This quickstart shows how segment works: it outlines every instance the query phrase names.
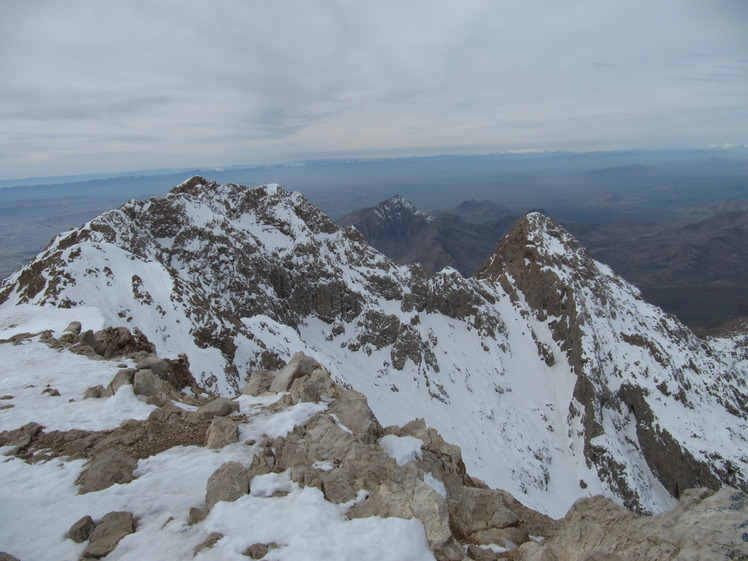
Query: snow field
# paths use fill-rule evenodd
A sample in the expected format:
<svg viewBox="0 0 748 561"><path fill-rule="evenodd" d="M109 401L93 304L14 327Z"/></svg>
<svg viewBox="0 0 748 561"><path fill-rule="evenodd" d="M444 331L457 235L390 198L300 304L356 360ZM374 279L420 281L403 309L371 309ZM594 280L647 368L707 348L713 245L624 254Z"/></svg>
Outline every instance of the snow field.
<svg viewBox="0 0 748 561"><path fill-rule="evenodd" d="M258 410L281 397L239 397L241 411L250 419L240 426L241 441L218 450L178 446L138 462L134 481L79 496L75 481L84 469L85 460L65 461L59 458L33 464L11 457L0 458L0 542L2 549L22 559L44 560L77 559L87 544L76 544L65 536L71 525L86 514L97 520L110 511L129 511L137 519L137 532L124 538L106 559L140 561L144 559L182 560L192 558L193 552L213 531L225 536L212 547L198 553L195 560L247 560L243 553L251 544L276 542L280 547L269 554L267 559L293 561L320 559L351 560L432 560L421 521L376 517L349 521L343 514L351 505L329 504L316 488L298 488L287 473L263 475L252 480L250 494L233 503L218 503L203 522L189 526L189 509L203 505L206 483L210 475L224 462L237 461L248 467L259 444L248 446L245 441L286 435L293 427L326 408L326 404L302 403L273 414ZM3 366L12 370L12 390L36 376L23 359L32 350L40 368L56 366L57 377L44 378L55 384L63 396L71 395L93 380L100 382L111 373L109 361L94 361L66 352L51 351L38 341L19 346L2 345ZM96 418L100 426L120 424L110 410L127 410L127 401L139 402L131 392L119 391L115 397L70 403L70 410L41 407L35 395L18 395L13 409L0 411L4 429L16 428L27 419L46 415L45 422L62 430L75 427L91 429ZM92 365L79 379L68 373L81 370L85 363ZM2 416L15 409L15 417ZM96 368L106 371L96 376Z"/></svg>

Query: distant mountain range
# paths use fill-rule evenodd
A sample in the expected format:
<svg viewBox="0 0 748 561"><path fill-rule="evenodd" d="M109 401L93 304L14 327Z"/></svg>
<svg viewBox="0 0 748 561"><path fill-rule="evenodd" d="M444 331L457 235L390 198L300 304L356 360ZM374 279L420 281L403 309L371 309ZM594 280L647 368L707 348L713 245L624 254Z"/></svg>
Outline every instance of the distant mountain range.
<svg viewBox="0 0 748 561"><path fill-rule="evenodd" d="M589 223L562 221L563 225L585 245L594 257L608 264L619 274L640 288L649 300L677 316L693 328L713 328L728 320L748 315L748 210L735 210L702 220L660 223L633 222ZM521 216L489 201L466 201L449 211L435 216L424 215L399 195L374 206L351 213L337 222L342 226L355 226L372 246L402 264L419 263L429 275L446 266L454 267L465 276L473 276L494 249L499 240ZM607 204L616 204L622 199L611 192L602 198ZM741 207L734 202L725 208Z"/></svg>

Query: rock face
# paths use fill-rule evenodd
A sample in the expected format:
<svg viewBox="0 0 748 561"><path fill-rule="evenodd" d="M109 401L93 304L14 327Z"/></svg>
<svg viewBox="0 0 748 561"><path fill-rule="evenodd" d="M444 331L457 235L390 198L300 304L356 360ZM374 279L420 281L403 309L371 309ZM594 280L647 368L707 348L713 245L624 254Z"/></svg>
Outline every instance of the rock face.
<svg viewBox="0 0 748 561"><path fill-rule="evenodd" d="M641 517L599 496L578 501L559 525L557 535L541 544L530 542L520 547L516 557L519 561L554 559L558 561L567 561L587 559L600 559L641 561L648 560L722 559L726 560L743 559L748 555L748 534L744 531L748 526L748 501L745 494L730 488L723 488L717 493L704 489L691 489L683 493L676 509L654 517Z"/></svg>
<svg viewBox="0 0 748 561"><path fill-rule="evenodd" d="M421 268L400 266L371 248L355 229L340 229L302 197L272 184L252 189L236 185L218 185L197 176L174 189L167 197L129 203L55 239L43 253L0 286L0 308L23 304L98 307L108 326L98 333L68 331L58 341L96 359L123 353L135 361L133 380L149 403L163 405L174 395L163 390L162 382L177 390L190 384L177 366L148 358L156 349L161 356L184 356L198 384L228 399L247 386L249 392L287 389L290 400L313 402L323 389L303 367L271 377L250 372L279 370L300 349L327 369L342 388L359 390L383 424L403 425L420 416L448 440L458 443L470 471L492 486L505 488L532 506L561 517L576 499L602 492L646 513L671 508L685 487L729 485L748 491L748 396L744 381L748 371L748 337L700 340L671 317L642 301L637 291L595 260L559 225L535 212L524 218L504 238L476 278L466 279L450 268L429 277ZM199 423L228 414L202 412ZM373 439L377 429L373 425L364 431Z"/></svg>
<svg viewBox="0 0 748 561"><path fill-rule="evenodd" d="M577 376L573 402L569 404L569 418L580 417L584 428L584 455L628 506L641 507L641 490L620 474L624 471L639 472L635 479L647 477L634 463L645 464L671 496L678 497L683 489L698 486L718 487L725 482L746 489L745 475L736 477L732 460L725 461L719 452L710 456L693 447L693 440L707 442L711 437L698 423L668 424L662 420L668 405L681 418L705 415L710 403L727 413L729 418L739 411L746 412L747 396L738 380L743 374L719 370L730 361L745 365L746 355L740 338L729 342L718 351L686 329L672 316L667 316L645 304L636 289L590 258L586 250L557 223L538 214L531 214L517 224L501 242L493 256L478 273L479 278L497 282L528 303L538 319L547 323ZM641 459L618 457L614 451L618 446L605 426L611 422L621 430L631 430L637 435L636 453Z"/></svg>
<svg viewBox="0 0 748 561"><path fill-rule="evenodd" d="M314 392L298 391L299 397L317 393L317 400L328 402L327 411L318 413L284 437L264 441L249 470L250 477L289 470L292 480L300 485L319 487L329 501L337 503L351 502L362 488L368 492L368 498L348 510L346 516L351 519L375 516L386 517L417 518L423 522L427 540L437 559L458 561L463 558L462 544L481 544L479 531L512 527L525 539L510 544L505 535L495 534L493 543L514 547L528 538L528 529L547 532L552 528L553 521L536 513L532 516L516 501L497 491L488 489L467 474L458 448L445 442L434 430L426 427L421 419L405 427L381 427L362 394L339 387L318 364L307 357L297 354L288 365L308 364L307 373L296 378L291 387L291 396L301 387L314 385ZM421 443L417 459L401 465L382 448L380 441L387 433L397 438L410 437ZM288 367L271 376L287 378ZM240 474L244 473L242 466L236 464L233 468ZM299 398L291 398L291 404L302 402ZM264 370L255 375L266 379ZM245 493L243 485L237 494ZM266 393L261 387L255 391Z"/></svg>

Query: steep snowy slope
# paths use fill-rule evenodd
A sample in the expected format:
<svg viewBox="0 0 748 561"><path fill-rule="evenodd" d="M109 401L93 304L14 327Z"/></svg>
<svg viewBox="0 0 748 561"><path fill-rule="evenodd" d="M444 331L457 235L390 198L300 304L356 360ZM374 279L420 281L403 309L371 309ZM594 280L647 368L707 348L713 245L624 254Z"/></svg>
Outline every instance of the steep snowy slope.
<svg viewBox="0 0 748 561"><path fill-rule="evenodd" d="M384 424L403 424L419 416L461 448L470 472L495 487L506 489L534 508L560 517L578 497L602 492L639 509L661 511L687 486L726 482L745 489L748 460L745 381L748 364L743 340L700 341L664 313L640 300L634 289L592 260L569 235L543 216L531 214L506 237L477 279L466 279L450 268L429 278L418 268L399 266L369 247L354 229L340 229L299 195L272 185L251 189L192 178L163 198L132 202L54 240L47 249L0 288L1 307L25 303L63 307L86 306L97 308L105 325L137 326L156 346L159 354L186 353L195 377L218 392L234 396L254 368L276 368L300 350L320 361L338 381L365 393L374 412Z"/></svg>

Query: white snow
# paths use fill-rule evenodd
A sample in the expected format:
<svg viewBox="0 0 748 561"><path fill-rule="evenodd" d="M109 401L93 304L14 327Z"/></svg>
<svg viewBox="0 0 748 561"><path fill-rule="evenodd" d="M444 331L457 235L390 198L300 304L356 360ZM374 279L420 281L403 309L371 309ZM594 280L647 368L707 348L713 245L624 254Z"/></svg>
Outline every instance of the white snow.
<svg viewBox="0 0 748 561"><path fill-rule="evenodd" d="M391 457L401 466L411 461L421 459L422 455L421 447L423 446L423 441L417 438L410 436L401 437L394 435L387 435L379 439L378 443L387 454Z"/></svg>
<svg viewBox="0 0 748 561"><path fill-rule="evenodd" d="M193 550L215 531L225 535L218 543L194 557L199 560L245 560L244 550L256 542L279 544L266 559L301 561L313 559L370 560L432 560L421 521L375 517L349 521L343 514L354 503L339 505L327 502L318 488L300 488L292 482L288 472L253 477L250 494L233 503L217 503L204 522L189 525L189 509L203 506L206 482L211 474L226 461L237 461L249 467L259 444L249 446L245 442L266 435L272 438L287 434L294 426L327 407L323 404L301 403L273 414L261 409L281 397L239 397L241 412L249 418L240 428L241 441L218 450L178 446L138 462L133 482L115 485L101 491L78 495L75 481L84 468L85 460L66 461L61 457L30 464L11 456L0 460L0 542L2 550L24 560L48 561L79 558L86 544L77 544L65 537L71 525L87 514L96 521L110 511L128 511L136 517L137 531L123 539L106 559L138 561L143 559L180 560L193 558ZM116 426L123 415L141 418L153 409L136 400L129 385L121 388L113 398L68 402L66 397L79 394L85 384L107 380L117 369L115 362L96 361L64 351L54 351L35 340L18 346L7 343L0 346L3 374L0 393L13 391L13 408L0 411L1 430L8 430L34 420L55 429L85 428L92 430ZM52 384L61 391L62 397L37 396L42 387L26 388L29 383Z"/></svg>
<svg viewBox="0 0 748 561"><path fill-rule="evenodd" d="M99 385L106 387L118 371L118 363L107 361L93 361L85 357L65 351L52 350L36 338L19 345L4 344L0 346L1 365L0 370L0 395L14 397L1 401L0 405L13 405L12 408L0 410L0 430L12 430L34 421L45 427L47 431L76 429L99 430L114 428L127 419L145 419L155 407L138 400L130 386L121 387L114 397L107 399L82 399L87 387ZM54 396L43 392L48 389L58 391L60 395Z"/></svg>

